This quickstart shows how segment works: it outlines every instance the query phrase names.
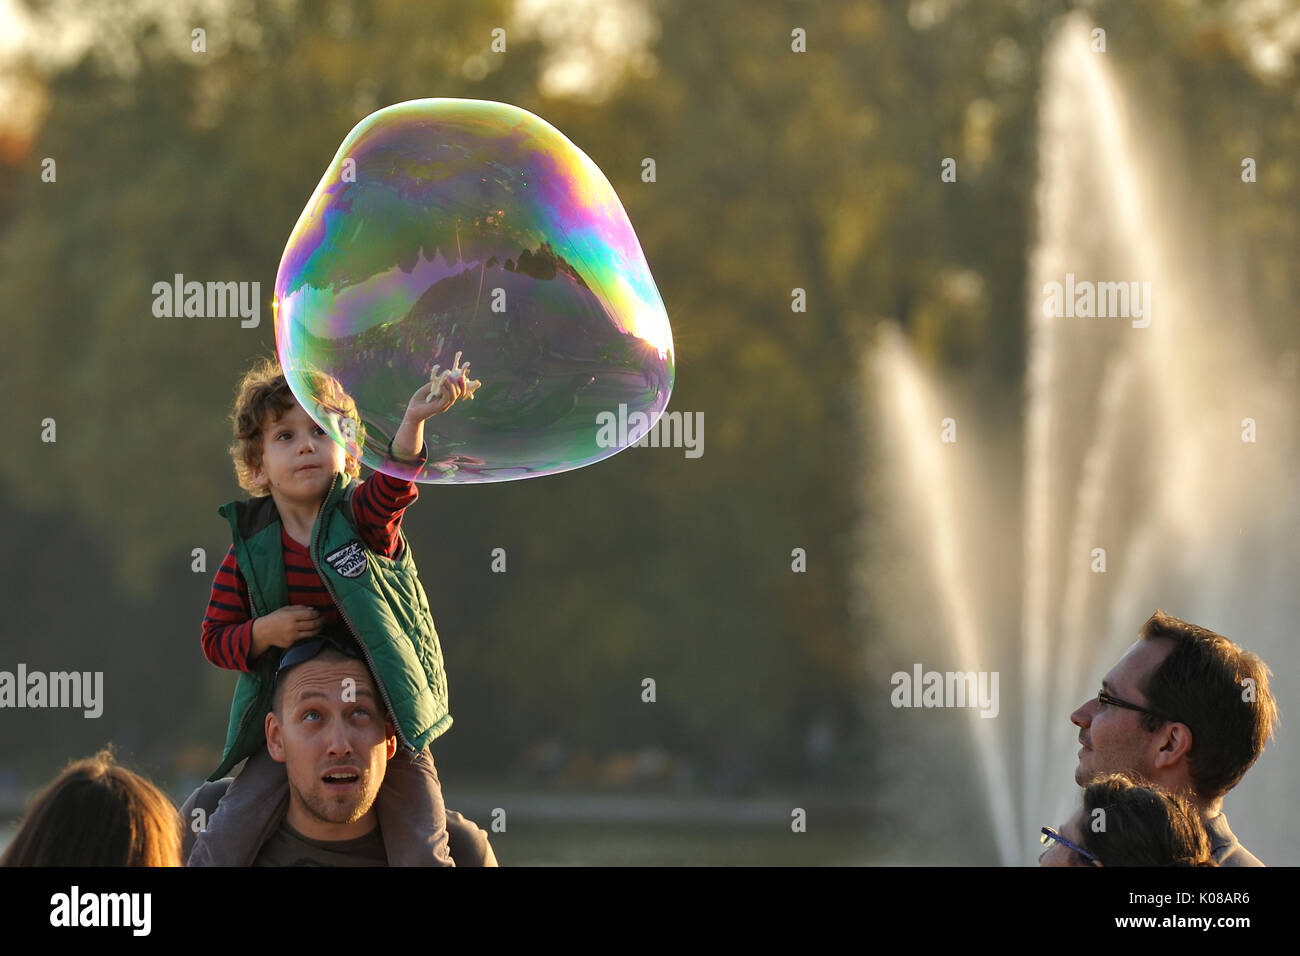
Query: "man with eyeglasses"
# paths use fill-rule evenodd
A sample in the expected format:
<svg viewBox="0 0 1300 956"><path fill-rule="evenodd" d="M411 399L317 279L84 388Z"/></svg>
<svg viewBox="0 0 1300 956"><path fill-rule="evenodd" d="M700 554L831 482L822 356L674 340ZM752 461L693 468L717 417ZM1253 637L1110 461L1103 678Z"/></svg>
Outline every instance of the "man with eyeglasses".
<svg viewBox="0 0 1300 956"><path fill-rule="evenodd" d="M1158 611L1145 623L1138 640L1103 679L1100 694L1084 703L1070 717L1080 729L1076 783L1085 787L1100 775L1119 772L1138 776L1169 791L1185 794L1194 802L1210 839L1212 856L1220 866L1260 866L1264 865L1236 840L1222 811L1223 796L1237 784L1261 753L1277 722L1277 707L1268 687L1269 670L1261 659L1218 634Z"/></svg>

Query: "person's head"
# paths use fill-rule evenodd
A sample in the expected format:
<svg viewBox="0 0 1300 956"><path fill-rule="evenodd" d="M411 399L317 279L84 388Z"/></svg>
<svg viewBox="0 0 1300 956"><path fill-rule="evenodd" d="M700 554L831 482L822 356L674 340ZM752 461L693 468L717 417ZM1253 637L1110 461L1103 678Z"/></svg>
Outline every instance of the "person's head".
<svg viewBox="0 0 1300 956"><path fill-rule="evenodd" d="M73 762L34 799L23 823L0 862L0 866L181 866L181 818L169 799L149 781L116 763L110 750L102 750L93 757Z"/></svg>
<svg viewBox="0 0 1300 956"><path fill-rule="evenodd" d="M394 728L364 661L319 638L310 638L289 648L284 654L273 697L273 708L264 721L267 746L272 758L285 764L290 788L289 822L300 832L315 839L342 840L362 835L374 828L372 808L397 745Z"/></svg>
<svg viewBox="0 0 1300 956"><path fill-rule="evenodd" d="M352 454L348 454L308 416L291 391L279 363L264 357L246 372L239 385L231 416L234 440L229 449L240 486L253 497L284 494L293 499L323 492L335 472L345 472L354 479L360 477L360 464ZM334 377L315 370L303 373L325 414L336 415L340 421L350 421L356 433L356 448L364 445L364 429L355 402ZM315 463L316 471L297 474L298 468Z"/></svg>
<svg viewBox="0 0 1300 956"><path fill-rule="evenodd" d="M1082 806L1058 831L1062 839L1049 838L1049 847L1038 857L1041 866L1213 866L1209 840L1195 805L1183 796L1136 782L1124 774L1110 774L1099 778L1085 788Z"/></svg>
<svg viewBox="0 0 1300 956"><path fill-rule="evenodd" d="M1102 695L1084 703L1070 717L1081 730L1076 782L1084 786L1099 775L1115 772L1134 773L1171 790L1190 791L1202 805L1215 801L1234 786L1257 759L1277 723L1277 709L1268 684L1270 671L1260 658L1218 634L1157 611L1145 624L1138 640L1102 680Z"/></svg>

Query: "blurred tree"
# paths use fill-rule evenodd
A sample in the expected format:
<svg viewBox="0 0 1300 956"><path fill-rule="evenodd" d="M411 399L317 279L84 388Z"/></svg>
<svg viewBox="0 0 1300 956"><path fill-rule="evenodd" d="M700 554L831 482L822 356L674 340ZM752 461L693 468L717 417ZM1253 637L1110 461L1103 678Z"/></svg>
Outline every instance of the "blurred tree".
<svg viewBox="0 0 1300 956"><path fill-rule="evenodd" d="M283 242L338 143L363 115L388 103L430 95L506 100L537 113L562 130L604 170L627 207L672 319L679 367L671 409L704 414L704 457L686 460L679 450L632 449L596 467L551 478L468 489L426 487L406 524L446 647L456 728L441 746L453 764L495 771L545 734L600 752L654 742L711 760L741 749L760 754L762 770L796 773L813 700L842 713L860 692L861 622L849 614L860 479L859 352L882 317L901 321L926 359L973 379L995 400L1014 408L1023 360L1025 255L1031 241L1037 65L1051 21L1071 4L1055 2L651 3L657 41L597 97L546 98L538 82L565 34L523 25L507 0L429 8L397 1L250 3L204 14L208 53L190 52L195 6L116 3L77 11L97 40L83 59L49 78L50 109L8 201L15 213L0 239L0 299L6 303L0 423L12 440L0 470L18 509L45 515L116 588L97 595L159 616L95 622L94 637L153 678L146 685L189 717L159 722L148 692L122 704L160 747L222 731L225 675L209 679L196 640L211 573L229 543L215 507L239 493L226 453L228 404L240 371L274 346L269 303ZM1241 66L1247 53L1223 30L1224 5L1093 3L1118 59L1189 124L1200 181L1217 169L1225 185L1206 190L1211 213L1252 242L1249 291L1293 348L1285 305L1295 291L1295 77L1262 81ZM261 282L263 322L154 318L152 285L174 276ZM76 592L50 571L67 544L28 565L11 556L6 570L51 601ZM90 633L71 600L43 647L84 648ZM1261 159L1261 184L1244 204L1233 179L1244 149ZM471 542L465 562L439 561L444 540ZM40 182L39 157L58 159L58 183ZM208 575L189 572L191 548L207 549ZM508 550L508 574L489 572L491 548ZM492 28L508 28L508 53L490 52ZM642 678L657 679L657 703L640 702ZM57 443L39 441L44 418L58 421ZM957 182L941 182L941 162L956 159ZM807 572L792 572L792 549L806 549ZM644 158L656 159L656 182L641 181ZM805 290L807 311L791 311L793 289ZM791 50L794 29L805 31L807 53Z"/></svg>

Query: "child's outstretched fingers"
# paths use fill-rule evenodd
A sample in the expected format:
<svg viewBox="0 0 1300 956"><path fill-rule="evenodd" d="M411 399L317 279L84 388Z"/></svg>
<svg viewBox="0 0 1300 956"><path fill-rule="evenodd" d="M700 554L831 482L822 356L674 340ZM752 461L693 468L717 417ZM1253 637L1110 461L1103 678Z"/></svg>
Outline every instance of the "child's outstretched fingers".
<svg viewBox="0 0 1300 956"><path fill-rule="evenodd" d="M436 364L432 366L429 382L415 393L408 404L408 412L424 419L445 412L454 405L457 400L474 397L474 392L482 383L468 378L469 363L461 364L463 352L456 351L452 367L445 369Z"/></svg>
<svg viewBox="0 0 1300 956"><path fill-rule="evenodd" d="M440 411L450 407L457 397L454 379L449 378L449 373L443 370L431 384L430 401L438 406Z"/></svg>
<svg viewBox="0 0 1300 956"><path fill-rule="evenodd" d="M455 356L450 374L460 387L456 397L470 399L474 398L474 391L481 386L481 382L469 378L470 362L461 363L462 351L458 351Z"/></svg>
<svg viewBox="0 0 1300 956"><path fill-rule="evenodd" d="M417 412L424 418L440 413L450 408L458 396L455 390L449 387L448 371L435 371L429 383L418 392L412 401L412 410Z"/></svg>

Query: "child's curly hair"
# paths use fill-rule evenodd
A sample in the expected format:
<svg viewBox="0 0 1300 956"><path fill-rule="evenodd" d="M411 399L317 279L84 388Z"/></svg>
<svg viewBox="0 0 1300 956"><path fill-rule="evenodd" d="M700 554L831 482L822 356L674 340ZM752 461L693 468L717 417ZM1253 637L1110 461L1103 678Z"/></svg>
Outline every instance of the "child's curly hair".
<svg viewBox="0 0 1300 956"><path fill-rule="evenodd" d="M281 418L297 401L289 386L278 361L264 356L245 373L239 385L230 419L233 425L234 442L228 447L241 489L256 497L266 496L270 491L253 484L253 475L262 465L263 427ZM334 377L321 371L309 370L302 375L310 383L312 395L325 407L356 424L356 448L364 447L364 429L355 402ZM345 455L344 471L355 480L360 477L360 463L350 453Z"/></svg>

